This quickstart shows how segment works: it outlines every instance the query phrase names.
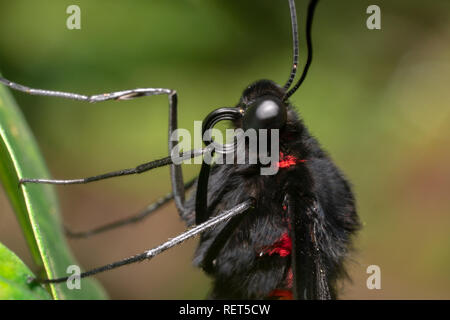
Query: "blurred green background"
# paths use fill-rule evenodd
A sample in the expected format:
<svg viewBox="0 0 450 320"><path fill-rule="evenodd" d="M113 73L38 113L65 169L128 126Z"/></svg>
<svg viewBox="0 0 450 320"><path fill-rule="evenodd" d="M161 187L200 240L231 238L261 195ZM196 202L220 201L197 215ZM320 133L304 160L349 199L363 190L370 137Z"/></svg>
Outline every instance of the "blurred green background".
<svg viewBox="0 0 450 320"><path fill-rule="evenodd" d="M450 1L330 1L319 2L313 29L315 57L306 82L292 99L311 131L352 181L364 227L356 242L357 251L349 264L352 282L345 282L341 297L351 299L386 299L450 298L450 124ZM291 61L291 37L287 1L250 0L116 1L17 0L0 2L0 71L11 80L34 87L92 94L139 87L166 87L178 90L180 127L193 128L193 120L202 120L214 108L235 105L244 87L258 78L268 78L282 84L287 80ZM14 93L37 139L54 178L76 178L134 166L167 154L167 97L153 97L124 102L109 102L97 105ZM135 213L170 190L168 168L161 168L150 173L79 186L58 187L64 219L74 230L82 230ZM195 239L160 256L154 260L119 269L98 276L112 298L164 299L205 298L211 281L190 263L197 243ZM172 204L145 222L85 240L70 240L70 244L85 270L138 253L154 246L184 230ZM4 192L0 189L0 240L33 267L25 242ZM82 30L68 30L66 9L71 3L81 6ZM368 30L366 9L371 3L381 6L382 30ZM381 266L382 290L368 290L366 268L373 264ZM305 58L304 42L305 1L298 1L302 62ZM185 178L196 176L199 167L185 167Z"/></svg>

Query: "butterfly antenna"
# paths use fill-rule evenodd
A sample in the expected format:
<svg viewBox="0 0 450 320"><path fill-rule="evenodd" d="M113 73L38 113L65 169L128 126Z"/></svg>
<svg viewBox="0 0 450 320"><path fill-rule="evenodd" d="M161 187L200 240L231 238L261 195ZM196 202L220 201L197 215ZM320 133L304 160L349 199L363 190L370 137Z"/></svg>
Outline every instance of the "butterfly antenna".
<svg viewBox="0 0 450 320"><path fill-rule="evenodd" d="M293 43L293 63L291 73L288 80L284 86L284 90L288 90L293 81L295 77L298 65L299 51L298 30L297 17L296 12L295 1L293 0L289 0L289 5L291 20L292 33Z"/></svg>
<svg viewBox="0 0 450 320"><path fill-rule="evenodd" d="M306 27L307 52L307 60L301 76L297 83L285 94L284 100L288 99L301 85L305 79L310 66L312 61L312 43L311 34L313 18L316 6L317 6L318 0L311 0L308 6L307 18ZM294 39L294 53L295 51L295 47L298 47L298 40L297 43ZM292 17L292 10L291 8L291 19ZM295 64L293 69L294 71ZM292 1L290 0L290 2L294 2Z"/></svg>

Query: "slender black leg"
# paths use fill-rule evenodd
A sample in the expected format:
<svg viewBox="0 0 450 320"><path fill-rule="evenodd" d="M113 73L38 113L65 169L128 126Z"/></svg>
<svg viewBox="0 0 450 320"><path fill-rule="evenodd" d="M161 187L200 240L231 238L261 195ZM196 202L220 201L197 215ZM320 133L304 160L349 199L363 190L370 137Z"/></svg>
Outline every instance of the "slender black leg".
<svg viewBox="0 0 450 320"><path fill-rule="evenodd" d="M143 88L113 92L90 96L73 93L32 88L15 83L4 78L0 77L0 82L12 89L33 95L57 97L94 103L110 100L130 100L138 97L167 94L169 101L169 155L173 148L177 143L177 141L171 141L172 134L177 128L177 104L178 100L176 91L171 89L159 88ZM180 215L184 212L184 186L181 165L173 163L169 157L147 163L132 169L127 169L87 178L83 179L65 180L31 179L22 179L21 183L27 182L61 184L73 184L86 183L119 176L144 172L160 166L170 165L172 188L176 205Z"/></svg>
<svg viewBox="0 0 450 320"><path fill-rule="evenodd" d="M170 171L172 190L174 201L180 217L182 216L185 209L185 190L184 185L181 165L172 164L170 167ZM178 138L174 141L170 140L173 133L177 128L177 107L178 99L176 94L169 99L169 139L168 143L169 155L178 142Z"/></svg>
<svg viewBox="0 0 450 320"><path fill-rule="evenodd" d="M19 180L20 184L30 183L51 184L63 185L76 184L85 184L97 181L120 176L136 174L139 174L153 169L171 164L173 164L172 157L166 157L161 159L156 160L146 163L140 165L134 168L120 170L98 175L85 178L61 180L45 179L24 178ZM203 154L203 150L192 150L184 153L179 156L183 159L187 159L199 156Z"/></svg>
<svg viewBox="0 0 450 320"><path fill-rule="evenodd" d="M12 89L32 95L45 96L57 97L94 103L110 100L130 100L134 98L145 96L160 95L165 94L169 96L169 99L175 95L176 95L176 91L171 89L161 88L141 88L114 92L88 96L74 93L39 89L32 88L15 83L0 76L0 82Z"/></svg>
<svg viewBox="0 0 450 320"><path fill-rule="evenodd" d="M155 202L149 205L143 210L136 214L126 218L122 219L106 224L100 226L90 230L84 231L75 232L70 230L69 228L65 226L65 231L68 236L74 238L85 238L118 228L131 224L139 222L148 217L153 213L173 199L173 193L171 192L166 195ZM192 187L195 183L197 179L195 178L184 185L186 190Z"/></svg>
<svg viewBox="0 0 450 320"><path fill-rule="evenodd" d="M250 199L230 209L183 233L167 241L155 248L146 251L140 254L100 267L81 273L80 278L86 277L126 265L145 260L149 260L161 253L211 228L235 216L244 212L253 205L253 200ZM59 283L67 281L69 277L61 277L63 278L51 279L34 279L33 282L44 283Z"/></svg>

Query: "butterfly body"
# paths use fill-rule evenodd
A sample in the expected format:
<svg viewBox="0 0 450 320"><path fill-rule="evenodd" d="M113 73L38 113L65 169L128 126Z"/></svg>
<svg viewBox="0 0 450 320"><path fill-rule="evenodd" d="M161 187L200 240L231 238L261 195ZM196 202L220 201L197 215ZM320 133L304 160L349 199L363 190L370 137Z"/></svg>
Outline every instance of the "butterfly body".
<svg viewBox="0 0 450 320"><path fill-rule="evenodd" d="M328 156L322 149L316 139L312 137L295 110L288 102L283 102L286 110L286 121L280 130L280 156L277 173L273 175L260 175L260 164L224 164L212 166L209 180L208 203L208 215L211 217L240 203L251 197L255 202L254 209L202 234L194 260L195 265L203 268L214 280L211 297L219 299L259 299L292 297L295 273L293 259L298 259L297 264L302 265L306 260L311 260L306 268L312 283L320 280L320 274L315 274L315 268L322 268L326 275L326 285L330 298L334 298L336 281L339 277L344 275L344 262L351 245L351 237L359 227L354 200L349 184ZM273 96L281 101L285 92L281 87L268 80L261 80L248 87L236 107L245 109L260 97ZM305 252L293 252L295 245L292 238L293 229L312 231L315 235L314 239L308 237L298 240L296 250ZM306 296L312 299L319 289L312 289ZM317 212L317 217L312 218L308 210ZM188 222L193 223L192 214L185 217ZM237 128L241 125L242 121L236 121ZM194 196L188 203L194 203ZM290 211L290 206L298 208Z"/></svg>

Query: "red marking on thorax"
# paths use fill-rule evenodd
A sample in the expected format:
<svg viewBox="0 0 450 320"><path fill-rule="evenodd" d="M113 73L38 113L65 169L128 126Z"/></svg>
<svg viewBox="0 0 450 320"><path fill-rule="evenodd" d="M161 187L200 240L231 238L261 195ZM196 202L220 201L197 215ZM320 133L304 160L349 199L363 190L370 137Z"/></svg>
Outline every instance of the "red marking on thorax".
<svg viewBox="0 0 450 320"><path fill-rule="evenodd" d="M284 155L283 152L280 152L279 160L278 164L277 164L279 168L289 168L289 167L297 165L297 164L306 162L306 160L299 159L294 156L290 155Z"/></svg>
<svg viewBox="0 0 450 320"><path fill-rule="evenodd" d="M266 247L263 249L263 253L270 255L277 254L281 256L279 257L285 257L290 255L292 251L292 240L286 231L285 233L283 233L281 237L271 245Z"/></svg>
<svg viewBox="0 0 450 320"><path fill-rule="evenodd" d="M277 254L281 257L286 257L292 254L292 240L289 235L288 232L284 232L281 237L277 240L271 245L264 248L262 252L269 255ZM292 300L293 298L292 288L293 282L293 275L292 268L290 268L286 277L285 281L285 285L283 285L283 288L278 288L271 291L268 296L270 298L276 298L282 300Z"/></svg>
<svg viewBox="0 0 450 320"><path fill-rule="evenodd" d="M292 268L290 268L286 277L286 287L272 290L267 297L272 298L277 298L281 300L292 300L293 298L292 285L293 287L293 275Z"/></svg>
<svg viewBox="0 0 450 320"><path fill-rule="evenodd" d="M269 295L270 298L277 298L280 300L293 300L293 295L292 290L284 289L275 289L270 292Z"/></svg>

